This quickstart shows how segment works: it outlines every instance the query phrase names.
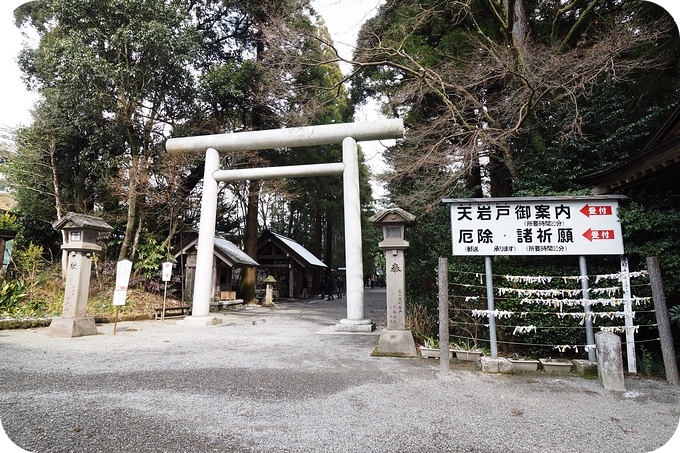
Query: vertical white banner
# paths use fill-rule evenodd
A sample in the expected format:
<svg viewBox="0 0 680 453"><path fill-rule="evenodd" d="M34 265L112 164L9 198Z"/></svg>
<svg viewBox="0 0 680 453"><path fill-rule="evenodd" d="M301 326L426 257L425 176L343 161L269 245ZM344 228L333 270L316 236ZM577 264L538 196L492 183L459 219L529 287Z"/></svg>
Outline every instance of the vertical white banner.
<svg viewBox="0 0 680 453"><path fill-rule="evenodd" d="M116 274L116 284L114 292L113 303L114 306L120 306L125 305L127 290L132 266L132 262L128 260L122 260L117 263Z"/></svg>
<svg viewBox="0 0 680 453"><path fill-rule="evenodd" d="M165 262L163 263L162 264L162 281L166 282L171 281L173 264L172 262Z"/></svg>

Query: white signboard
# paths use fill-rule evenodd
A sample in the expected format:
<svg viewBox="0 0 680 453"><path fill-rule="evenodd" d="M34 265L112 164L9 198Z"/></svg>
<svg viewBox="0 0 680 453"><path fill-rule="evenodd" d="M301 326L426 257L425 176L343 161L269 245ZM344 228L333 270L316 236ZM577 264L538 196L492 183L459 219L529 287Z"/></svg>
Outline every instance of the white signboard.
<svg viewBox="0 0 680 453"><path fill-rule="evenodd" d="M618 202L622 197L559 197L448 199L442 201L451 205L453 256L534 255L624 255L621 227L617 214Z"/></svg>
<svg viewBox="0 0 680 453"><path fill-rule="evenodd" d="M128 285L132 266L132 262L128 260L122 260L117 263L116 274L116 290L121 290L125 291L128 289Z"/></svg>
<svg viewBox="0 0 680 453"><path fill-rule="evenodd" d="M123 290L114 290L113 305L116 306L121 306L125 305L126 301L126 295L127 291Z"/></svg>
<svg viewBox="0 0 680 453"><path fill-rule="evenodd" d="M172 262L165 262L163 263L162 264L162 281L167 282L171 280L173 264Z"/></svg>
<svg viewBox="0 0 680 453"><path fill-rule="evenodd" d="M126 295L132 266L132 262L128 260L122 260L117 263L116 274L116 284L114 292L113 303L114 306L120 306L125 305L126 299Z"/></svg>

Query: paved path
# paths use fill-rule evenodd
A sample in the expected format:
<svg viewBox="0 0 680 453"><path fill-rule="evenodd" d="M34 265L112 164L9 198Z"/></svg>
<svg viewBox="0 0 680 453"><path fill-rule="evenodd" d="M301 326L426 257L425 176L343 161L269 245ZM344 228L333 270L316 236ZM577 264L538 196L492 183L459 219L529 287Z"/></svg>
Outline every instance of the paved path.
<svg viewBox="0 0 680 453"><path fill-rule="evenodd" d="M627 393L605 392L597 382L573 376L555 377L541 373L520 375L487 375L453 362L449 376L440 377L436 359L405 359L371 356L379 336L335 333L332 325L346 316L345 301L311 300L279 303L276 308L242 307L216 314L224 322L210 327L179 327L173 320L121 322L114 336L111 323L98 326L99 335L69 339L47 337L45 328L0 332L0 419L8 436L19 446L32 452L295 452L423 452L446 451L485 452L647 452L666 444L676 429L680 418L680 389L661 381L626 378ZM366 316L379 322L385 318L385 292L377 289L366 293Z"/></svg>

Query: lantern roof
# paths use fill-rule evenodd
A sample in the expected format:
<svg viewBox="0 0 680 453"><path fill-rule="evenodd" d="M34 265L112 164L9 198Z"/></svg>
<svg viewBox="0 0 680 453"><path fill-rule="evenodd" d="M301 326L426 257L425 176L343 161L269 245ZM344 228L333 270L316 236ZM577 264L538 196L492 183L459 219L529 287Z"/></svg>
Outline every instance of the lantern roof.
<svg viewBox="0 0 680 453"><path fill-rule="evenodd" d="M101 219L97 217L79 213L69 212L59 220L53 223L53 227L58 230L86 229L91 230L104 232L113 230L113 227L112 227Z"/></svg>
<svg viewBox="0 0 680 453"><path fill-rule="evenodd" d="M412 223L416 217L412 214L404 210L392 202L385 210L381 211L370 217L370 221L374 223L406 223L404 224Z"/></svg>

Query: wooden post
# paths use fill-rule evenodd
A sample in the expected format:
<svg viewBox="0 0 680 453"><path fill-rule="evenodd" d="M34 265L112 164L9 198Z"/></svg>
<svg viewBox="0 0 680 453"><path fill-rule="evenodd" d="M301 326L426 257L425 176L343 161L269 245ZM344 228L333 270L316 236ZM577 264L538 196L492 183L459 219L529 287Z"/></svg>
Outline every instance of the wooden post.
<svg viewBox="0 0 680 453"><path fill-rule="evenodd" d="M165 319L166 304L167 292L167 281L165 281L164 291L163 306L162 314L161 319L163 322Z"/></svg>
<svg viewBox="0 0 680 453"><path fill-rule="evenodd" d="M114 321L113 332L114 336L116 333L117 323L119 315L119 310L120 308L117 304L116 309L116 311Z"/></svg>
<svg viewBox="0 0 680 453"><path fill-rule="evenodd" d="M668 312L663 287L660 269L657 257L646 257L647 265L657 322L664 365L666 372L666 377L669 384L674 385L679 385L677 362L676 362Z"/></svg>
<svg viewBox="0 0 680 453"><path fill-rule="evenodd" d="M438 288L439 310L439 336L440 354L439 358L441 375L447 375L449 370L449 317L448 278L448 260L444 257L440 257L438 261Z"/></svg>

